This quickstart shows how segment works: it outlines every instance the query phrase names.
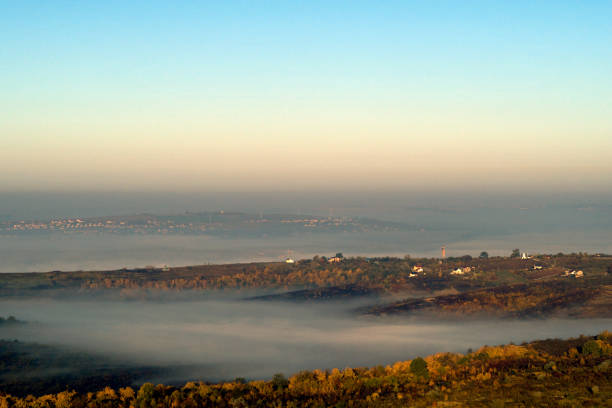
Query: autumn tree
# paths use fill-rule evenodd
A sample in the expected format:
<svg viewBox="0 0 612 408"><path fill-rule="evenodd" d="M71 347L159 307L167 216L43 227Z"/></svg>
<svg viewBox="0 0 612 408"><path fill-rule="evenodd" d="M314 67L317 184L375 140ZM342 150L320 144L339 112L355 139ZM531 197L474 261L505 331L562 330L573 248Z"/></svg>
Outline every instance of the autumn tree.
<svg viewBox="0 0 612 408"><path fill-rule="evenodd" d="M140 388L137 395L137 408L155 408L154 391L154 385L151 383L144 383Z"/></svg>

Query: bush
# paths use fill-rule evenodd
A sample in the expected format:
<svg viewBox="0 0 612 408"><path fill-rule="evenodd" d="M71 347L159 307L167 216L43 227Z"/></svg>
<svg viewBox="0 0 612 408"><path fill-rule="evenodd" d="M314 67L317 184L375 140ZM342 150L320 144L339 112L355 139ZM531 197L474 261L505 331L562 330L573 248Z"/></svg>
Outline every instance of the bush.
<svg viewBox="0 0 612 408"><path fill-rule="evenodd" d="M283 374L279 373L273 376L272 383L273 385L276 390L282 390L288 387L289 382L286 377Z"/></svg>
<svg viewBox="0 0 612 408"><path fill-rule="evenodd" d="M583 344L581 348L581 353L584 355L590 356L597 357L601 356L601 348L598 342L594 340L590 340Z"/></svg>
<svg viewBox="0 0 612 408"><path fill-rule="evenodd" d="M610 332L607 330L605 330L596 337L598 338L596 339L610 342L612 339L612 332Z"/></svg>
<svg viewBox="0 0 612 408"><path fill-rule="evenodd" d="M426 361L422 358L418 357L410 362L410 371L418 377L423 377L428 378L429 374Z"/></svg>
<svg viewBox="0 0 612 408"><path fill-rule="evenodd" d="M151 383L144 383L140 388L137 395L137 406L140 408L151 408L155 406L154 395L154 385Z"/></svg>

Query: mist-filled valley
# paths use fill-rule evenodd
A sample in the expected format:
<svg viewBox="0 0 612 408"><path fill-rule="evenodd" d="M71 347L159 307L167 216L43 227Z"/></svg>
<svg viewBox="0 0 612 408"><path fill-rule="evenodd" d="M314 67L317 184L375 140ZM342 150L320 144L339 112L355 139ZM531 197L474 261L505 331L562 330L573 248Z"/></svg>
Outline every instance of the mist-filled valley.
<svg viewBox="0 0 612 408"><path fill-rule="evenodd" d="M243 377L250 379L267 379L278 373L292 374L301 370L383 365L440 352L464 352L484 346L546 338L563 338L588 333L597 333L612 327L612 318L588 319L472 320L459 321L360 317L353 311L365 301L296 304L285 302L269 302L242 300L234 296L203 299L133 301L69 299L3 299L0 303L0 310L18 317L28 323L14 327L0 328L2 338L62 347L103 357L127 367L167 367L165 371L155 371L140 377L139 382L183 383L192 380L217 381Z"/></svg>

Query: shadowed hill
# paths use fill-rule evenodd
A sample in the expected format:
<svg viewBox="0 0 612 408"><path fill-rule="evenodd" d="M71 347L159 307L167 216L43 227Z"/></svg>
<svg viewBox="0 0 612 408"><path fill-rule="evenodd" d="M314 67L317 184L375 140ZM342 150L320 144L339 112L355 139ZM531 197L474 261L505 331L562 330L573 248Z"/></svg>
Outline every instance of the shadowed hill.
<svg viewBox="0 0 612 408"><path fill-rule="evenodd" d="M612 277L596 277L588 279L555 280L528 284L506 285L456 294L417 299L408 299L374 307L362 309L363 313L370 315L426 314L441 317L500 317L513 318L536 317L612 317Z"/></svg>

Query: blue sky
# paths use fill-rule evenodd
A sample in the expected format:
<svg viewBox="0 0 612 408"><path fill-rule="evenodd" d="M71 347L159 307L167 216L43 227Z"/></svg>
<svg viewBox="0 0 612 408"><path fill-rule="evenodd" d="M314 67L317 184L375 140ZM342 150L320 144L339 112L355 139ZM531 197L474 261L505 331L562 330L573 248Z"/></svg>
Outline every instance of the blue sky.
<svg viewBox="0 0 612 408"><path fill-rule="evenodd" d="M416 186L445 187L472 182L487 186L528 179L535 185L569 179L569 184L610 187L612 168L607 154L612 148L612 73L611 28L612 2L281 2L88 2L21 2L0 2L0 133L6 144L0 155L0 183L7 189L91 189L93 179L105 189L264 189L286 184L289 179L300 188L313 188L329 179L356 189L363 181L387 188ZM455 174L442 185L435 181L451 170Z"/></svg>

